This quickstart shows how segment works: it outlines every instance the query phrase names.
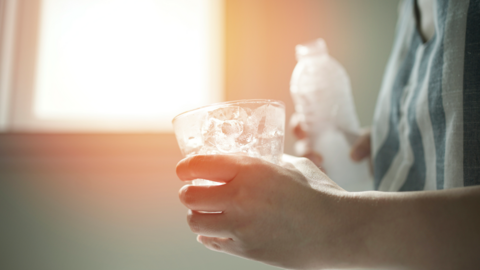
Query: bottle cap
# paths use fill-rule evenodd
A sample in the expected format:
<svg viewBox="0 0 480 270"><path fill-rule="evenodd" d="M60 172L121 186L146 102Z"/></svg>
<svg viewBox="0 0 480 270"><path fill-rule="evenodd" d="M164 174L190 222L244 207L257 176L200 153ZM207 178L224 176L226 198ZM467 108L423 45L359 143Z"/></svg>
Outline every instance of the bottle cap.
<svg viewBox="0 0 480 270"><path fill-rule="evenodd" d="M324 40L320 38L316 40L305 44L300 44L295 47L296 54L297 60L303 57L308 56L319 55L328 54L328 52L326 44Z"/></svg>

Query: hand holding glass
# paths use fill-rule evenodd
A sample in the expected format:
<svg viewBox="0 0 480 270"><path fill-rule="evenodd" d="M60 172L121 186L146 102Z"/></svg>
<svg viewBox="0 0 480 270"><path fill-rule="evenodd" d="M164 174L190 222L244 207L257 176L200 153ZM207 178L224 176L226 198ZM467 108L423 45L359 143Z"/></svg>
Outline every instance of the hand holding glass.
<svg viewBox="0 0 480 270"><path fill-rule="evenodd" d="M285 122L285 106L281 101L253 99L219 103L184 112L173 119L173 124L176 137L183 156L224 154L245 155L260 158L279 165L283 154ZM199 179L193 181L193 185L217 185L218 183L206 180Z"/></svg>

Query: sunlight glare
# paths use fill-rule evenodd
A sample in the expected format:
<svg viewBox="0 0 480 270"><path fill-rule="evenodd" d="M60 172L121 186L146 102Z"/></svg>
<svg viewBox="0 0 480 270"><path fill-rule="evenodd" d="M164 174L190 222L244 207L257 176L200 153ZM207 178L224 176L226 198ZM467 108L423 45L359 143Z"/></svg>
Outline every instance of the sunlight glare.
<svg viewBox="0 0 480 270"><path fill-rule="evenodd" d="M214 102L220 101L220 97L212 85L212 61L219 57L212 54L211 46L215 39L210 20L212 1L206 0L64 0L42 0L39 58L38 63L34 110L36 116L43 119L74 119L91 120L157 119L168 122L161 125L170 130L170 121L178 113Z"/></svg>

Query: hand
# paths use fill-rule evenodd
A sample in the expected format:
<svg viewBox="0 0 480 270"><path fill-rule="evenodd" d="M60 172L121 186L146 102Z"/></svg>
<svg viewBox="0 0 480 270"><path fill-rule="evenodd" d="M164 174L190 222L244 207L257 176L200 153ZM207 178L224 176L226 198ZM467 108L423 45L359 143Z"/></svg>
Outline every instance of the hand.
<svg viewBox="0 0 480 270"><path fill-rule="evenodd" d="M366 158L370 158L371 160L371 130L369 129L364 129L361 134L359 138L356 140L351 149L350 156L353 161L359 162Z"/></svg>
<svg viewBox="0 0 480 270"><path fill-rule="evenodd" d="M323 162L323 158L321 154L316 152L311 149L306 145L305 146L308 134L304 127L301 119L301 115L295 112L290 119L290 123L289 125L295 136L299 140L305 141L301 147L303 149L297 149L297 154L303 157L307 158L313 162L316 166L321 168Z"/></svg>
<svg viewBox="0 0 480 270"><path fill-rule="evenodd" d="M226 183L219 186L197 186L185 185L180 191L179 196L183 204L189 208L187 220L192 231L198 235L197 240L209 249L255 260L284 268L307 269L332 266L332 261L338 258L338 251L355 254L360 252L350 250L355 246L348 240L356 223L349 219L350 214L344 212L351 203L347 202L348 193L333 182L312 163L308 159L286 156L284 166L279 166L259 159L246 156L222 155L192 156L183 160L177 165L177 175L183 182L199 178ZM346 264L355 257L351 255L347 258L342 258ZM214 214L198 211L218 212Z"/></svg>
<svg viewBox="0 0 480 270"><path fill-rule="evenodd" d="M353 145L351 149L350 156L353 161L359 162L366 158L371 158L371 139L371 133L370 129L364 129L360 136L357 140ZM298 113L294 113L290 120L290 127L294 134L296 138L300 140L304 140L308 137L308 133L303 126L300 115ZM320 167L323 161L322 155L306 147L305 148L300 155L309 159L313 162ZM371 165L371 159L370 160Z"/></svg>
<svg viewBox="0 0 480 270"><path fill-rule="evenodd" d="M370 174L374 175L373 174L373 164L371 154L371 131L369 128L363 130L361 135L360 136L353 145L351 149L350 156L353 161L358 162L362 161L367 157L369 162Z"/></svg>

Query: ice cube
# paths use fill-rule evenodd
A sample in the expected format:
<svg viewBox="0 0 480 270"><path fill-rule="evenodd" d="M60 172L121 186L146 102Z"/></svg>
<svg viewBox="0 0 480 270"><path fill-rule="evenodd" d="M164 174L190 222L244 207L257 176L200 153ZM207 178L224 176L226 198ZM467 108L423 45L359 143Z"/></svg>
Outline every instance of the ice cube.
<svg viewBox="0 0 480 270"><path fill-rule="evenodd" d="M262 106L253 111L251 108L245 108L246 118L243 122L244 123L243 127L243 131L241 135L237 138L236 143L238 149L242 152L247 153L253 146L256 142L256 138L258 127L259 121L260 121L259 117L264 113L264 106Z"/></svg>
<svg viewBox="0 0 480 270"><path fill-rule="evenodd" d="M266 125L268 126L281 127L284 125L283 120L284 112L283 108L278 107L273 105L269 105L266 111Z"/></svg>
<svg viewBox="0 0 480 270"><path fill-rule="evenodd" d="M202 135L203 145L201 149L196 151L200 154L231 153L241 154L242 153L252 156L272 155L268 140L276 136L280 135L279 131L283 128L284 123L282 121L282 111L278 112L278 109L272 105L263 105L253 110L250 108L245 109L237 106L218 108L207 113L204 124L202 126ZM264 133L268 130L268 136ZM277 117L281 119L274 119Z"/></svg>
<svg viewBox="0 0 480 270"><path fill-rule="evenodd" d="M231 106L229 107L224 107L218 108L209 112L208 111L207 119L213 118L224 121L229 120L239 120L245 122L248 116L247 112L242 108L238 106Z"/></svg>
<svg viewBox="0 0 480 270"><path fill-rule="evenodd" d="M228 153L238 152L238 148L236 144L236 139L242 134L243 130L243 124L241 121L233 120L225 120L227 121L222 121L222 125L218 127L222 130L219 132L217 131L214 136L215 136L215 144L218 149L223 152Z"/></svg>
<svg viewBox="0 0 480 270"><path fill-rule="evenodd" d="M215 152L230 153L238 151L235 140L243 133L243 123L238 120L220 120L217 118L211 117L205 122L204 127L202 133L202 137L204 141L205 147L202 152L205 154L212 154ZM224 115L217 114L216 116L225 119Z"/></svg>
<svg viewBox="0 0 480 270"><path fill-rule="evenodd" d="M221 125L222 125L224 121L219 120L215 118L207 118L202 128L202 138L203 140L205 145L210 146L214 146L216 145L215 140L216 136L215 136L217 133L221 133Z"/></svg>
<svg viewBox="0 0 480 270"><path fill-rule="evenodd" d="M204 138L209 145L217 147L219 151L229 153L242 151L242 147L252 141L253 135L252 128L248 125L249 119L252 110L248 108L245 110L244 108L237 106L233 106L227 107L218 108L209 112L208 111L206 124L204 126Z"/></svg>
<svg viewBox="0 0 480 270"><path fill-rule="evenodd" d="M261 120L266 116L266 112L268 105L262 105L253 111L253 112L249 119L250 122L257 130L259 125Z"/></svg>
<svg viewBox="0 0 480 270"><path fill-rule="evenodd" d="M235 140L231 137L226 136L222 134L218 134L216 138L215 139L216 147L220 152L225 153L233 153L238 152L235 144Z"/></svg>
<svg viewBox="0 0 480 270"><path fill-rule="evenodd" d="M244 128L244 132L238 137L236 141L237 147L243 147L252 143L253 141L254 143L254 136L252 132L245 129Z"/></svg>
<svg viewBox="0 0 480 270"><path fill-rule="evenodd" d="M243 108L245 111L248 117L249 116L253 113L253 110L251 108L247 107L243 107Z"/></svg>
<svg viewBox="0 0 480 270"><path fill-rule="evenodd" d="M198 151L198 154L205 155L209 155L218 154L219 152L216 147L217 146L205 145Z"/></svg>
<svg viewBox="0 0 480 270"><path fill-rule="evenodd" d="M197 137L191 136L193 137L189 137L185 142L185 144L184 151L187 156L189 156L197 154L203 146L204 145L203 141L201 137Z"/></svg>
<svg viewBox="0 0 480 270"><path fill-rule="evenodd" d="M262 133L268 137L273 137L277 136L280 131L284 129L284 121L283 123L284 115L284 110L281 108L277 107L273 105L268 105L268 107L265 112L266 116L265 121L265 127Z"/></svg>
<svg viewBox="0 0 480 270"><path fill-rule="evenodd" d="M244 128L243 129L243 124L241 121L231 120L227 120L223 122L221 127L222 133L226 136L235 138L239 137L242 133Z"/></svg>

